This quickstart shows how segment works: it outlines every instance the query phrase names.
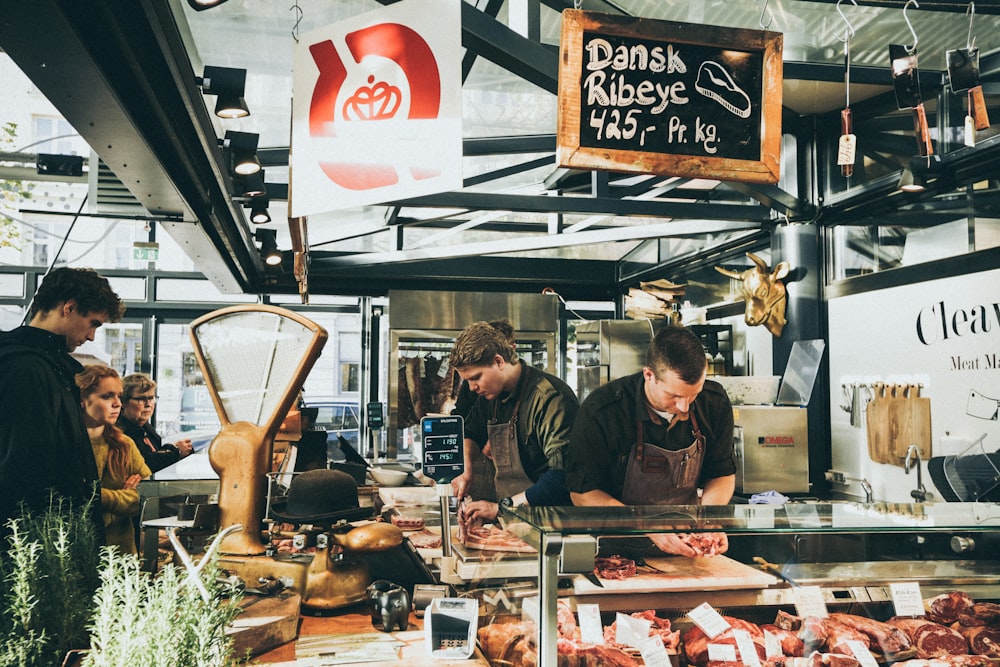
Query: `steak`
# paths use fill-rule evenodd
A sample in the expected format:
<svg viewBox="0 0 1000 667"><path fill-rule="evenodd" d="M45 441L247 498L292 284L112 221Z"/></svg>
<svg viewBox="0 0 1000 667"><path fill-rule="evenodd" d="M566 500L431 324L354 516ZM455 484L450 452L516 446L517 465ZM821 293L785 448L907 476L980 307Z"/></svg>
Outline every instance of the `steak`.
<svg viewBox="0 0 1000 667"><path fill-rule="evenodd" d="M886 622L900 629L907 634L912 644L917 649L917 658L933 658L951 655L963 655L969 652L968 644L964 637L957 631L947 626L922 618L894 617Z"/></svg>
<svg viewBox="0 0 1000 667"><path fill-rule="evenodd" d="M966 593L962 591L952 591L934 597L925 599L924 604L928 619L944 624L950 624L958 620L960 615L964 613L974 605L974 600Z"/></svg>
<svg viewBox="0 0 1000 667"><path fill-rule="evenodd" d="M607 557L596 557L595 562L594 573L601 578L613 580L622 580L636 575L637 570L637 566L634 560L618 555L614 555Z"/></svg>
<svg viewBox="0 0 1000 667"><path fill-rule="evenodd" d="M906 633L892 625L859 615L840 613L833 613L828 615L828 620L840 623L864 635L868 640L868 645L870 649L886 657L895 656L911 649L912 645Z"/></svg>

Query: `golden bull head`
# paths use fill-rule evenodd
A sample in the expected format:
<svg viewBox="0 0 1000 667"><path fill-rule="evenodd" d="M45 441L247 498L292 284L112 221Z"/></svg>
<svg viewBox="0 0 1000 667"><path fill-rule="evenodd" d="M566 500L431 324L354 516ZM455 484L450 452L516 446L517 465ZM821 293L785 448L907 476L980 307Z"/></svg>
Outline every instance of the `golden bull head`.
<svg viewBox="0 0 1000 667"><path fill-rule="evenodd" d="M767 264L753 253L747 252L747 256L752 260L755 266L742 272L733 271L719 267L715 267L717 271L731 278L742 281L742 290L746 306L744 321L750 326L764 325L766 329L776 337L781 337L784 325L786 324L785 313L787 294L783 279L789 274L790 266L785 260L777 264L771 272Z"/></svg>

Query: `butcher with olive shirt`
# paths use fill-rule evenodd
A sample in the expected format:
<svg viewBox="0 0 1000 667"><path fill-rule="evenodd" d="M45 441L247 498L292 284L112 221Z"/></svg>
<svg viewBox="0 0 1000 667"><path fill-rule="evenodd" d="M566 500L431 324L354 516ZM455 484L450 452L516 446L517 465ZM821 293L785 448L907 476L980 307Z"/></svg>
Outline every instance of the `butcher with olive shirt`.
<svg viewBox="0 0 1000 667"><path fill-rule="evenodd" d="M706 379L707 363L704 348L696 335L684 327L670 326L661 329L649 344L643 371L614 380L594 390L580 406L565 456L565 480L574 505L728 505L735 489L734 424L732 404L720 384ZM652 534L648 536L661 551L684 556L696 556L704 554L696 543L679 534ZM729 544L724 534L715 534L716 553L727 550Z"/></svg>

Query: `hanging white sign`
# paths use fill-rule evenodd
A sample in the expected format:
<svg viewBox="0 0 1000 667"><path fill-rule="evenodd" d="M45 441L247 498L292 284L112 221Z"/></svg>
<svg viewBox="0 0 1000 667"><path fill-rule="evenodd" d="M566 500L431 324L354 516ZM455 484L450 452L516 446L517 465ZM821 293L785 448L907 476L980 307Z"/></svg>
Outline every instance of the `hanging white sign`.
<svg viewBox="0 0 1000 667"><path fill-rule="evenodd" d="M408 0L301 35L293 53L294 80L293 85L290 191L291 215L296 217L461 188L462 135L461 118L461 4L452 0Z"/></svg>

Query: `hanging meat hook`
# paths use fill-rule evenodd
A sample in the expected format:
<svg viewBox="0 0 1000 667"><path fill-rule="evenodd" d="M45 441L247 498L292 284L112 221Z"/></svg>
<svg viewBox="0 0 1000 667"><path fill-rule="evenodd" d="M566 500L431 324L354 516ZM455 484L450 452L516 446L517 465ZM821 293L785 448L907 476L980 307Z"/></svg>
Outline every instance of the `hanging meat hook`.
<svg viewBox="0 0 1000 667"><path fill-rule="evenodd" d="M771 24L773 20L773 14L767 13L768 0L764 0L764 2L759 19L759 24L762 29L767 29ZM767 14L767 19L765 23L765 14Z"/></svg>
<svg viewBox="0 0 1000 667"><path fill-rule="evenodd" d="M974 2L970 2L969 6L967 9L967 14L969 17L969 24L967 36L967 44L966 48L971 51L975 43L975 39L973 36L973 25L975 10L975 6Z"/></svg>
<svg viewBox="0 0 1000 667"><path fill-rule="evenodd" d="M844 37L840 40L846 43L857 33L841 9L841 4L842 0L838 0L836 4L836 9L841 18L844 22L846 26ZM856 0L850 0L853 5L857 6Z"/></svg>
<svg viewBox="0 0 1000 667"><path fill-rule="evenodd" d="M910 31L913 38L913 44L907 48L907 53L913 53L916 49L918 41L918 37L914 28L907 14L907 10L911 4L915 7L919 9L919 5L917 0L908 0L903 9L903 16L908 28Z"/></svg>

